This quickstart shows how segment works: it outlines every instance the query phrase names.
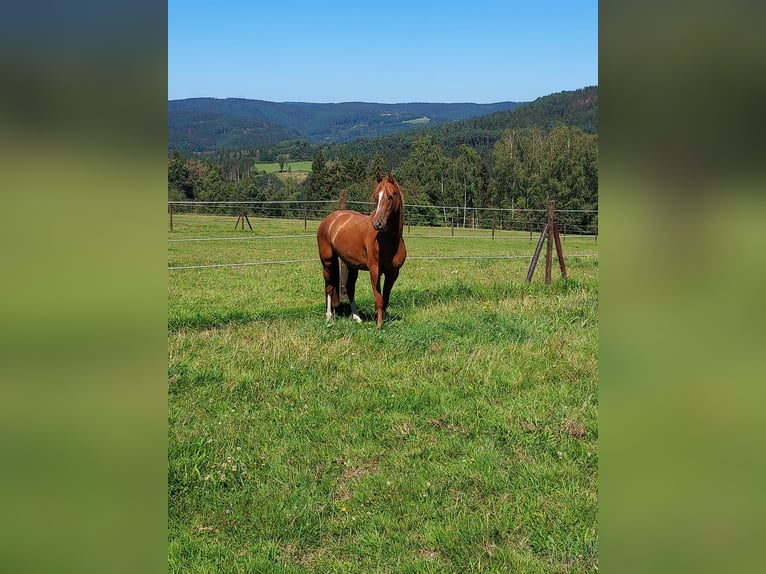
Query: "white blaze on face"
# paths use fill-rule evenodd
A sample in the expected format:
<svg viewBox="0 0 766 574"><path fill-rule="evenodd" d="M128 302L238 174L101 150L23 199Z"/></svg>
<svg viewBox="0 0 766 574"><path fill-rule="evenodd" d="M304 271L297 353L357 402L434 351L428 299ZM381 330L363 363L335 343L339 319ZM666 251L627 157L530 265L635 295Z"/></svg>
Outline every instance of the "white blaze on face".
<svg viewBox="0 0 766 574"><path fill-rule="evenodd" d="M377 216L379 210L383 199L384 194L384 190L381 190L378 195L377 207L376 208L375 215Z"/></svg>

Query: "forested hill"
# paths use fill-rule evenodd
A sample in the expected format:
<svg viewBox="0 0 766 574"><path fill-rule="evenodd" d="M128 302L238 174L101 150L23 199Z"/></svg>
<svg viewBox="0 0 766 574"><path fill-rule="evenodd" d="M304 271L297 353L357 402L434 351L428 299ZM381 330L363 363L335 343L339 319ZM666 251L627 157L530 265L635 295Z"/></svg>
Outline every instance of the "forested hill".
<svg viewBox="0 0 766 574"><path fill-rule="evenodd" d="M488 208L542 208L553 198L560 209L577 210L577 216L568 222L582 230L592 230L597 218L598 196L598 91L596 86L549 95L507 111L381 137L360 139L347 143L311 144L305 139L295 139L271 145L244 147L216 153L185 154L174 149L168 157L168 199L173 200L198 201L336 201L340 190L345 189L349 201L368 201L376 175L392 171L412 204ZM291 177L290 163L311 161L311 172L300 177ZM287 165L286 173L269 173L261 166L271 162ZM529 212L527 223L540 223L537 212ZM434 211L429 222L436 224L440 219Z"/></svg>
<svg viewBox="0 0 766 574"><path fill-rule="evenodd" d="M389 165L397 165L408 151L415 140L424 136L430 136L434 144L440 145L449 156L456 156L461 145L468 145L484 155L490 152L492 147L506 129L536 128L546 132L561 124L577 128L588 134L598 134L598 86L591 86L576 90L560 92L541 97L531 102L520 105L508 111L502 111L441 125L423 127L413 130L370 140L357 141L352 144L337 144L327 151L330 157L343 158L353 153L366 157L376 153L381 154Z"/></svg>
<svg viewBox="0 0 766 574"><path fill-rule="evenodd" d="M452 127L457 131L463 129L467 131L476 130L492 130L514 128L536 127L548 131L557 125L562 123L571 127L575 127L587 133L598 133L598 86L590 86L572 91L563 91L539 98L513 110L494 113L477 118L455 123Z"/></svg>
<svg viewBox="0 0 766 574"><path fill-rule="evenodd" d="M168 101L168 148L194 152L212 152L230 149L266 146L289 140L304 139L314 144L348 142L362 138L372 138L414 129L425 125L433 126L513 109L521 104L517 102L501 102L489 104L461 103L415 103L387 104L356 102L330 104L291 102L275 102L234 98L221 99L207 98Z"/></svg>

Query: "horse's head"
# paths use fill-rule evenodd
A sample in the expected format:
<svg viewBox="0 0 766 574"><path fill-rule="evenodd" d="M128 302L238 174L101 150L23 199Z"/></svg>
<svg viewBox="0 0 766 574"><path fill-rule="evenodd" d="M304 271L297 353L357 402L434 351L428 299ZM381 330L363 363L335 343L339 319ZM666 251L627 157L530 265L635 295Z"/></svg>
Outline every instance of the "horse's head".
<svg viewBox="0 0 766 574"><path fill-rule="evenodd" d="M394 226L401 225L401 218L403 202L403 197L397 182L390 173L386 178L377 177L378 184L373 195L373 201L377 204L373 215L372 224L375 230L380 231L388 231L394 229Z"/></svg>

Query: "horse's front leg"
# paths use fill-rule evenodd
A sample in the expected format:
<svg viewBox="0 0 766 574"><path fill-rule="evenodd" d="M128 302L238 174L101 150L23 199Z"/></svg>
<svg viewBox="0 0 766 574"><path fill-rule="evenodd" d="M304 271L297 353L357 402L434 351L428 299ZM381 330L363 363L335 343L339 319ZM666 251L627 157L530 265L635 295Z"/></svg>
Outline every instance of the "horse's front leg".
<svg viewBox="0 0 766 574"><path fill-rule="evenodd" d="M370 266L370 277L373 291L375 306L377 314L377 326L381 327L384 320L384 300L381 292L379 268Z"/></svg>
<svg viewBox="0 0 766 574"><path fill-rule="evenodd" d="M398 269L393 269L385 273L385 279L383 287L382 299L383 303L383 311L384 319L387 315L387 309L390 299L390 295L392 288L398 277L399 271Z"/></svg>

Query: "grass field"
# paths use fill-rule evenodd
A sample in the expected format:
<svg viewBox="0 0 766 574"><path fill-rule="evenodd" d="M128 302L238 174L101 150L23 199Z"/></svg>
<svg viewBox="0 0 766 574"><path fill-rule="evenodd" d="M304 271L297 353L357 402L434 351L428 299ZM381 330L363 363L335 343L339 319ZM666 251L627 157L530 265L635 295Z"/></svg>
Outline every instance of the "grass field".
<svg viewBox="0 0 766 574"><path fill-rule="evenodd" d="M292 161L287 163L283 166L286 173L288 169L292 172L311 172L312 161ZM276 161L271 163L255 163L253 168L259 171L265 171L268 173L272 173L279 172L280 166Z"/></svg>
<svg viewBox="0 0 766 574"><path fill-rule="evenodd" d="M426 124L430 122L430 118L424 116L417 118L403 121L403 123L408 124Z"/></svg>
<svg viewBox="0 0 766 574"><path fill-rule="evenodd" d="M233 231L233 217L177 215L168 247L169 267L290 260L295 262L234 267L169 270L168 339L169 450L168 455L168 563L170 572L574 572L597 571L597 523L598 436L597 413L598 249L593 238L566 237L562 245L567 258L570 279L562 281L554 260L554 283L543 284L543 257L531 285L523 281L536 240L525 234L459 230L450 238L450 229L413 229L406 239L409 256L391 296L390 320L377 330L368 273L360 273L356 299L367 320L359 325L342 316L328 326L324 319L323 283L314 234L318 222L280 220L252 219L254 231Z"/></svg>

